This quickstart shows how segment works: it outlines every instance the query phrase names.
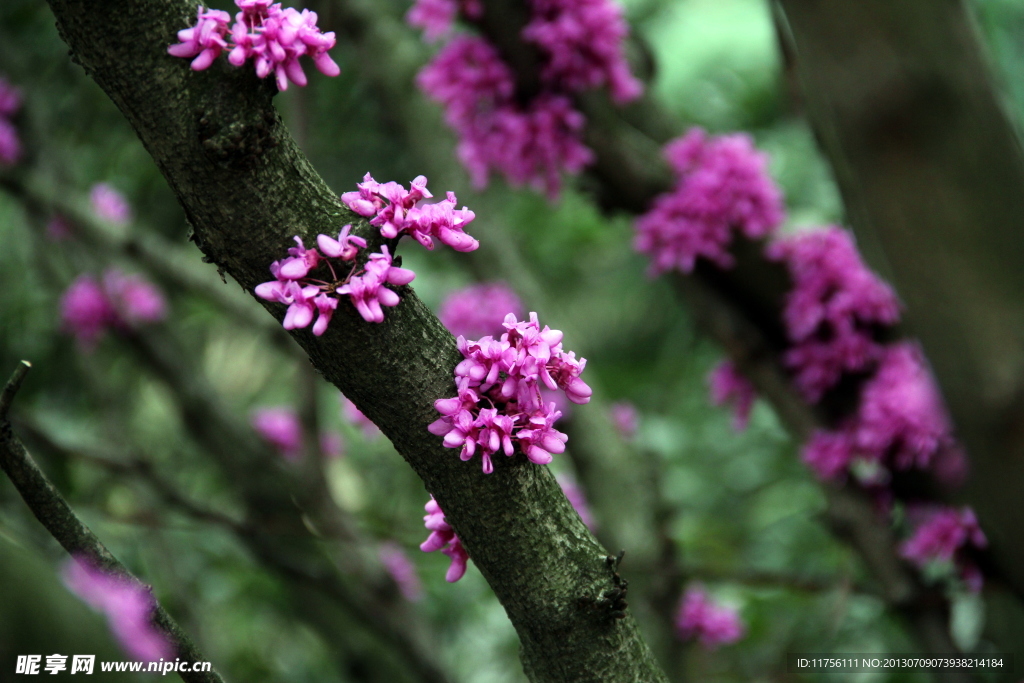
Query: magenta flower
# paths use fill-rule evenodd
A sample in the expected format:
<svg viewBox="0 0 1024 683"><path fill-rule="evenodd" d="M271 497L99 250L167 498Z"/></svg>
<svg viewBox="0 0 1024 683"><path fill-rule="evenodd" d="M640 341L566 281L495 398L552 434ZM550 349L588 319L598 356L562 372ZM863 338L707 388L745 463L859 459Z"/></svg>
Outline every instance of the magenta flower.
<svg viewBox="0 0 1024 683"><path fill-rule="evenodd" d="M381 253L371 254L363 275L351 277L347 283L336 290L338 294L348 295L356 309L367 322L382 322L384 318L382 306L397 306L401 299L395 292L383 286L386 283L397 285L409 284L415 277L413 271L392 266L392 260L386 245L383 244Z"/></svg>
<svg viewBox="0 0 1024 683"><path fill-rule="evenodd" d="M427 513L424 517L424 525L431 532L427 539L420 545L420 549L425 552L433 552L439 550L451 558L451 563L446 575L446 581L455 582L462 578L466 570L469 557L459 538L445 519L444 513L432 496L425 507Z"/></svg>
<svg viewBox="0 0 1024 683"><path fill-rule="evenodd" d="M983 578L977 567L967 556L971 549L984 549L988 545L986 537L979 526L973 510L968 506L958 510L946 507L912 508L907 515L916 523L913 534L901 545L900 554L920 568L934 562L944 562L953 564L970 589L976 592L982 588Z"/></svg>
<svg viewBox="0 0 1024 683"><path fill-rule="evenodd" d="M619 6L609 0L532 0L532 18L522 32L523 39L538 46L546 58L541 74L546 84L572 92L579 92L607 84L615 101L621 104L634 99L643 93L643 86L631 74L623 53L623 42L630 31Z"/></svg>
<svg viewBox="0 0 1024 683"><path fill-rule="evenodd" d="M677 635L683 640L696 639L707 649L715 649L719 646L735 643L745 635L745 627L736 610L713 603L703 588L698 585L688 589L680 603L676 616Z"/></svg>
<svg viewBox="0 0 1024 683"><path fill-rule="evenodd" d="M103 288L109 300L116 311L118 320L129 327L135 327L141 324L162 321L167 315L166 303L163 296L156 287L138 275L127 275L115 269L108 269L103 276Z"/></svg>
<svg viewBox="0 0 1024 683"><path fill-rule="evenodd" d="M350 261L354 259L359 250L367 246L365 239L350 233L352 226L348 224L341 230L337 239L332 238L325 235L318 235L317 244L324 256L332 258L340 258L346 261Z"/></svg>
<svg viewBox="0 0 1024 683"><path fill-rule="evenodd" d="M94 609L106 615L111 631L128 656L134 659L146 661L169 660L173 657L174 650L164 634L157 630L152 620L156 603L152 595L143 586L134 584L128 579L109 574L93 566L88 560L72 558L64 568L63 575L65 586Z"/></svg>
<svg viewBox="0 0 1024 683"><path fill-rule="evenodd" d="M101 285L90 275L81 275L68 287L61 299L61 317L65 328L74 335L83 348L90 350L108 328L129 328L162 320L166 314L166 305L160 291L137 275L126 275L115 269L108 269L104 275Z"/></svg>
<svg viewBox="0 0 1024 683"><path fill-rule="evenodd" d="M636 221L635 250L651 257L649 272L654 275L671 270L691 273L698 258L705 258L721 268L731 268L735 262L728 250L736 230L749 239L761 238L773 233L785 218L781 192L766 172L767 156L756 150L750 137L742 133L710 138L698 127L665 146L665 155L679 178L674 190L656 198L650 210Z"/></svg>
<svg viewBox="0 0 1024 683"><path fill-rule="evenodd" d="M841 478L847 471L851 463L855 460L857 453L853 440L847 431L832 432L823 430L816 430L802 449L802 460L822 481L836 480Z"/></svg>
<svg viewBox="0 0 1024 683"><path fill-rule="evenodd" d="M378 555L383 565L398 587L404 598L412 602L420 601L423 597L423 589L415 566L410 560L401 547L396 543L389 541L380 545Z"/></svg>
<svg viewBox="0 0 1024 683"><path fill-rule="evenodd" d="M84 348L91 348L108 327L115 323L117 314L101 286L91 276L83 275L77 278L64 293L61 300L61 317L65 328L72 333Z"/></svg>
<svg viewBox="0 0 1024 683"><path fill-rule="evenodd" d="M289 81L302 87L308 82L299 60L303 55L311 58L317 69L327 76L338 76L340 69L327 53L336 43L334 32L322 33L317 26L317 14L305 9L301 12L262 0L235 0L240 9L229 31L230 16L225 12L199 7L196 25L178 32L179 43L169 46L168 51L172 56L189 58L195 57L190 67L196 71L208 68L223 51L229 50L228 62L239 67L252 58L258 77L263 78L273 74L279 90L287 90Z"/></svg>
<svg viewBox="0 0 1024 683"><path fill-rule="evenodd" d="M90 202L94 214L101 219L121 226L129 223L133 220L132 210L125 196L111 185L107 183L97 183L90 189Z"/></svg>
<svg viewBox="0 0 1024 683"><path fill-rule="evenodd" d="M444 107L446 121L459 137L457 154L477 188L486 187L490 170L499 171L515 187L527 184L554 199L560 190L562 173L578 173L593 160L593 153L580 141L585 119L572 105L568 98L560 94L544 93L524 105L516 101L514 80L510 69L502 62L495 49L483 39L461 36L452 40L417 76L417 84L426 95Z"/></svg>
<svg viewBox="0 0 1024 683"><path fill-rule="evenodd" d="M733 363L729 361L724 361L714 368L708 376L707 380L713 405L719 406L729 403L733 408L733 429L738 432L745 430L756 395L756 390L751 382L744 376L737 371Z"/></svg>
<svg viewBox="0 0 1024 683"><path fill-rule="evenodd" d="M787 296L782 318L793 347L784 355L784 362L795 374L795 382L807 399L814 403L846 373L865 371L880 358L881 346L873 339L876 329L898 322L899 304L893 291L867 268L861 260L851 235L839 227L829 226L823 229L805 232L775 241L766 251L767 257L786 263L793 281L793 289Z"/></svg>
<svg viewBox="0 0 1024 683"><path fill-rule="evenodd" d="M17 131L13 123L0 116L0 167L13 165L19 161L22 155L22 147Z"/></svg>
<svg viewBox="0 0 1024 683"><path fill-rule="evenodd" d="M251 424L258 434L276 449L285 459L293 462L299 460L302 454L302 431L298 417L294 410L288 407L277 407L261 408L253 411L251 417Z"/></svg>
<svg viewBox="0 0 1024 683"><path fill-rule="evenodd" d="M201 6L197 9L197 22L195 26L179 31L177 35L180 43L169 46L168 53L173 56L185 58L195 57L191 64L192 69L197 71L207 69L221 53L228 48L227 37L229 32L228 25L231 19L229 13L218 10L208 10Z"/></svg>
<svg viewBox="0 0 1024 683"><path fill-rule="evenodd" d="M444 437L444 445L449 448L461 448L460 458L467 461L480 452L484 473L494 471L490 456L501 450L507 456L513 455L515 446L532 462L543 465L551 462L553 455L564 452L567 436L553 427L562 414L553 402L545 403L541 385L550 390L560 389L570 401L581 404L589 402L592 390L580 377L586 361L562 350L560 331L540 327L536 314L531 312L529 321L519 321L510 312L502 324L506 332L498 339L488 336L472 342L458 336L457 346L464 358L454 370L458 396L435 401L435 408L442 416L427 428L433 434Z"/></svg>
<svg viewBox="0 0 1024 683"><path fill-rule="evenodd" d="M470 338L477 338L487 335L499 335L505 331L502 324L507 314L511 313L519 318L523 314L521 302L512 289L503 283L486 283L471 286L451 292L441 304L438 316L444 325L455 335Z"/></svg>
<svg viewBox="0 0 1024 683"><path fill-rule="evenodd" d="M258 408L252 412L250 422L255 431L267 442L277 450L283 458L291 462L295 462L301 459L303 446L302 428L297 414L292 408L285 406ZM319 438L320 451L323 455L330 458L340 457L344 451L344 443L339 434L324 431Z"/></svg>
<svg viewBox="0 0 1024 683"><path fill-rule="evenodd" d="M0 75L0 166L14 165L22 157L22 145L15 126L10 119L18 112L22 104L22 97L20 89L12 85Z"/></svg>
<svg viewBox="0 0 1024 683"><path fill-rule="evenodd" d="M423 30L425 39L429 42L434 42L450 33L455 20L460 12L469 19L478 19L482 14L483 8L479 0L416 0L413 6L406 14L406 22L410 25Z"/></svg>

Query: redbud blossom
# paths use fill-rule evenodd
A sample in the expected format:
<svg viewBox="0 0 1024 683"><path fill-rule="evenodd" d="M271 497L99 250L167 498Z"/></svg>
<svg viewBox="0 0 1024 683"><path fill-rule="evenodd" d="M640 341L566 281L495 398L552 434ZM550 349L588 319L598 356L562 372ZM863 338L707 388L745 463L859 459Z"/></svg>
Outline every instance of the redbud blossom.
<svg viewBox="0 0 1024 683"><path fill-rule="evenodd" d="M101 284L89 275L79 276L67 289L61 299L61 318L66 329L74 335L83 348L90 350L108 328L128 328L162 320L166 314L166 304L160 292L152 285L136 275L125 275L114 268L105 273Z"/></svg>
<svg viewBox="0 0 1024 683"><path fill-rule="evenodd" d="M299 60L303 55L311 58L315 66L326 76L337 76L341 70L326 52L336 44L334 32L322 33L317 26L317 14L305 9L301 12L262 0L235 0L241 11L236 14L234 25L229 28L230 17L226 12L199 7L196 25L178 32L179 43L169 46L168 51L172 56L189 58L195 57L190 67L197 71L207 69L223 51L229 51L228 61L235 66L241 66L252 58L257 74L261 79L273 74L279 90L287 91L289 81L300 86L307 85L307 79Z"/></svg>
<svg viewBox="0 0 1024 683"><path fill-rule="evenodd" d="M911 509L907 515L917 524L911 537L901 544L900 554L921 568L932 562L952 563L970 590L977 592L982 588L983 578L978 568L969 558L967 554L970 549L982 549L988 546L987 538L980 528L974 513L970 506L961 509L932 507Z"/></svg>
<svg viewBox="0 0 1024 683"><path fill-rule="evenodd" d="M674 190L656 197L650 210L636 221L635 250L651 257L649 272L654 275L671 270L691 273L698 258L705 258L721 268L732 268L735 258L728 252L735 230L752 240L773 233L785 218L781 193L766 171L767 156L756 150L750 137L742 133L709 138L701 128L694 128L683 137L670 142L665 148L665 156L677 174L678 180Z"/></svg>
<svg viewBox="0 0 1024 683"><path fill-rule="evenodd" d="M733 643L741 639L745 633L745 627L736 610L715 604L701 586L695 586L688 589L680 603L676 616L677 635L682 639L698 639L703 646L711 651L719 646Z"/></svg>
<svg viewBox="0 0 1024 683"><path fill-rule="evenodd" d="M111 185L107 183L99 183L90 188L90 204L95 215L105 221L119 225L124 225L129 223L134 219L131 207L124 195Z"/></svg>
<svg viewBox="0 0 1024 683"><path fill-rule="evenodd" d="M21 107L22 103L22 97L20 89L11 85L4 77L0 76L0 167L13 165L21 158L22 152L21 142L16 128L11 120Z"/></svg>
<svg viewBox="0 0 1024 683"><path fill-rule="evenodd" d="M523 312L521 302L512 289L503 283L485 283L451 291L441 304L438 314L439 319L454 335L475 338L487 335L499 335L504 331L503 322L507 314L511 313L517 317L522 316Z"/></svg>
<svg viewBox="0 0 1024 683"><path fill-rule="evenodd" d="M152 621L156 603L153 597L144 587L131 583L128 579L109 574L94 566L85 558L73 559L64 567L63 576L65 585L92 608L105 614L111 631L125 652L133 659L152 662L173 657L173 649L164 634L157 630Z"/></svg>
<svg viewBox="0 0 1024 683"><path fill-rule="evenodd" d="M425 552L433 552L439 550L451 558L451 563L446 575L446 581L451 582L458 581L465 573L469 556L455 532L445 519L444 513L432 495L425 507L427 513L424 517L424 525L431 532L427 539L420 545L420 549Z"/></svg>
<svg viewBox="0 0 1024 683"><path fill-rule="evenodd" d="M493 472L491 456L500 451L507 456L513 455L516 446L532 463L545 464L551 462L553 455L564 452L567 436L553 427L562 414L553 402L544 402L541 387L542 383L550 389L559 389L573 402L583 404L589 402L592 390L580 377L586 361L562 350L562 332L540 327L536 314L531 312L529 321L519 321L510 312L502 325L506 331L498 340L488 336L470 342L461 336L457 339L457 347L464 357L454 370L458 396L435 401L435 407L442 416L427 428L433 434L444 437L444 445L449 448L461 448L460 458L467 461L480 452L484 473Z"/></svg>
<svg viewBox="0 0 1024 683"><path fill-rule="evenodd" d="M378 555L387 572L395 582L404 598L414 603L423 599L423 590L415 566L410 560L401 547L396 543L389 541L381 544Z"/></svg>
<svg viewBox="0 0 1024 683"><path fill-rule="evenodd" d="M743 431L747 426L751 409L756 398L756 391L751 382L737 371L733 363L727 361L719 364L708 376L708 383L713 404L719 406L729 403L733 408L733 429L738 432Z"/></svg>

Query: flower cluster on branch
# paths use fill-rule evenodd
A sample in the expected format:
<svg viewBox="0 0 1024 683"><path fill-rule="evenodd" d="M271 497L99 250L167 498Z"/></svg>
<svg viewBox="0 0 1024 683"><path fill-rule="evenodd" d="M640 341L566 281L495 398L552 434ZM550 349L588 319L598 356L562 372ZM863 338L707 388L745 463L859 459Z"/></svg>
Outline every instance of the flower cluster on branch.
<svg viewBox="0 0 1024 683"><path fill-rule="evenodd" d="M301 239L295 235L296 246L288 249L288 258L271 263L270 270L276 279L256 286L255 292L260 298L288 305L283 325L286 330L307 328L317 316L312 332L319 337L325 332L342 296L347 296L365 321L379 323L385 319L382 306L393 307L400 302L399 295L384 285L406 285L416 277L414 271L393 265L393 260L387 245L383 245L380 252L370 254L361 270L357 262L358 253L368 245L364 239L351 233L351 224L343 227L337 238L321 234L317 238L317 247L307 249ZM410 235L428 249L433 249L435 238L461 252L475 250L480 244L462 230L476 215L466 207L457 211L455 193L447 192L447 199L434 204L421 204L421 200L433 197L427 189L427 179L422 175L413 180L408 191L396 182L378 183L367 173L357 191L342 194L342 201L357 214L371 218L370 222L388 240ZM319 278L310 275L318 270L322 273Z"/></svg>
<svg viewBox="0 0 1024 683"><path fill-rule="evenodd" d="M279 90L287 90L289 81L301 86L307 85L307 79L299 61L302 56L310 57L317 69L327 76L337 76L341 70L326 52L335 46L336 40L333 32L322 33L317 26L317 14L307 9L282 8L281 3L273 3L269 0L234 0L240 9L232 25L228 12L198 7L196 25L178 32L178 43L170 46L167 51L175 57L192 58L191 68L197 71L209 68L222 52L229 51L228 61L238 68L252 58L258 77L265 78L273 73Z"/></svg>
<svg viewBox="0 0 1024 683"><path fill-rule="evenodd" d="M555 198L561 189L561 173L577 174L594 159L592 151L581 142L585 119L572 103L572 95L595 87L608 86L615 101L621 104L640 96L643 86L631 75L621 46L629 31L618 7L609 0L530 0L531 18L521 33L524 41L535 45L542 59L540 92L522 93L511 69L504 61L496 48L481 36L456 35L419 74L417 83L427 96L444 106L446 121L459 137L457 154L477 188L486 187L491 170L501 173L512 186L528 185ZM476 0L418 0L406 17L410 24L423 28L428 41L450 34L454 20L460 16L471 23L480 20L485 8Z"/></svg>
<svg viewBox="0 0 1024 683"><path fill-rule="evenodd" d="M75 279L64 293L61 300L61 318L66 329L73 334L83 349L91 349L107 329L126 329L162 320L166 315L166 303L159 290L139 275L127 275L116 269L112 268L107 270L100 282L90 275L82 275Z"/></svg>
<svg viewBox="0 0 1024 683"><path fill-rule="evenodd" d="M593 390L579 377L586 365L585 359L576 359L574 353L562 351L562 332L540 327L536 313L530 313L530 321L519 321L510 313L502 324L506 331L498 340L488 335L473 342L459 336L457 343L464 360L454 369L458 396L435 401L435 407L442 416L428 427L432 434L444 437L444 445L449 448L461 448L461 459L468 462L479 450L485 474L494 471L491 456L502 450L506 456L513 456L517 445L531 462L545 464L551 462L553 455L564 452L567 436L552 426L562 415L553 402L545 403L540 388L542 384L551 390L561 389L572 403L583 404L588 403Z"/></svg>
<svg viewBox="0 0 1024 683"><path fill-rule="evenodd" d="M766 157L755 149L749 137L739 134L709 138L699 127L667 145L664 154L680 178L674 190L655 199L650 210L636 221L635 249L650 256L652 275L672 270L691 273L699 258L725 270L736 263L729 251L736 230L748 239L769 238L763 256L786 266L792 285L784 300L781 316L788 342L780 363L792 374L793 384L809 403L818 404L842 384L857 391L857 405L834 428L815 430L803 448L803 460L822 480L850 481L872 494L882 510L891 510L896 500L890 483L894 472L925 469L945 484L958 485L966 472L966 459L953 438L952 425L922 353L913 341L885 342L885 330L899 322L901 306L893 290L865 265L850 233L835 225L785 236L773 236L784 217L781 193L766 172ZM905 557L920 566L934 560L952 564L969 589L981 587L981 577L969 555L986 544L970 509L931 508L931 520L919 526L902 550ZM754 396L753 386L728 362L714 370L708 379L714 403L733 402L736 430L744 428ZM899 501L913 509L915 501Z"/></svg>

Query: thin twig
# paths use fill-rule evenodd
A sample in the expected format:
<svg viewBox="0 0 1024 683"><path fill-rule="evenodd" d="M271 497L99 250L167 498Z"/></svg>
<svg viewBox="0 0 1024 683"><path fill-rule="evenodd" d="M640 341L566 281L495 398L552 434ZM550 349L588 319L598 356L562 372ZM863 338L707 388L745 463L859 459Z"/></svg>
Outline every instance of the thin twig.
<svg viewBox="0 0 1024 683"><path fill-rule="evenodd" d="M110 552L97 537L76 515L68 503L39 467L14 433L7 416L15 395L31 365L26 361L22 361L7 382L0 397L0 466L8 476L34 515L72 557L84 559L108 574L116 576L137 588L150 592L151 588L136 577L119 561ZM204 662L209 661L158 602L154 601L153 624L172 644L179 659L189 662ZM182 672L178 674L187 683L224 683L217 671L203 672Z"/></svg>

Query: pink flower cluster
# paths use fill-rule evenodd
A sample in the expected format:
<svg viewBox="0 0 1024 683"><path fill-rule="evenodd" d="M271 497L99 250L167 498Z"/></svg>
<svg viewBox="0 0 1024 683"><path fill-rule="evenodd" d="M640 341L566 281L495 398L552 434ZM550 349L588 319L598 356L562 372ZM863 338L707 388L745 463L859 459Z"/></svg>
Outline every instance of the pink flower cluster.
<svg viewBox="0 0 1024 683"><path fill-rule="evenodd" d="M650 210L636 220L634 249L651 257L649 273L655 275L671 270L692 271L698 258L705 258L721 268L731 268L735 262L728 250L736 229L749 239L765 237L773 233L785 218L781 192L766 172L766 156L756 150L750 137L744 134L732 134L710 139L701 128L693 128L684 136L668 143L664 155L679 178L674 189L656 198Z"/></svg>
<svg viewBox="0 0 1024 683"><path fill-rule="evenodd" d="M512 72L489 42L479 37L457 36L418 74L417 83L422 91L445 108L445 120L460 138L457 153L476 187L486 187L491 169L500 173L514 186L528 185L554 199L560 191L562 173L576 174L593 161L593 153L581 142L585 119L570 101L573 94L608 83L615 101L623 103L641 95L642 85L631 75L622 52L622 42L629 31L618 7L608 0L532 0L530 20L521 37L539 48L543 89L525 101L518 89ZM479 19L484 9L478 0L418 0L407 16L409 23L423 28L429 41L450 33L452 23L459 13L471 21Z"/></svg>
<svg viewBox="0 0 1024 683"><path fill-rule="evenodd" d="M614 100L621 104L634 100L643 93L643 85L631 74L623 53L623 44L630 31L619 6L608 0L532 0L532 18L522 32L523 39L536 45L547 59L540 76L550 86L572 92L580 92L607 84Z"/></svg>
<svg viewBox="0 0 1024 683"><path fill-rule="evenodd" d="M112 632L121 646L131 658L144 661L168 660L173 658L173 649L167 638L152 624L152 616L156 604L154 598L145 588L131 583L127 580L104 572L85 559L72 559L65 567L63 574L65 586L93 608L105 614Z"/></svg>
<svg viewBox="0 0 1024 683"><path fill-rule="evenodd" d="M476 338L488 335L500 335L503 331L502 323L509 312L519 318L523 315L522 303L513 290L504 283L484 283L452 291L441 304L438 316L442 323L456 336Z"/></svg>
<svg viewBox="0 0 1024 683"><path fill-rule="evenodd" d="M252 412L250 421L253 428L262 438L276 449L284 459L294 463L302 458L303 441L302 428L297 414L292 408L283 406L256 409ZM332 458L340 457L344 451L344 443L339 434L331 432L322 432L319 439L321 453L325 456Z"/></svg>
<svg viewBox="0 0 1024 683"><path fill-rule="evenodd" d="M0 76L0 167L13 165L21 158L22 148L18 132L12 121L15 114L20 110L22 103L21 89L11 85L4 77Z"/></svg>
<svg viewBox="0 0 1024 683"><path fill-rule="evenodd" d="M428 538L420 545L420 549L425 552L440 551L452 559L446 575L446 582L457 582L465 573L469 556L452 527L447 523L444 513L432 495L425 507L427 513L424 517L424 525L430 532Z"/></svg>
<svg viewBox="0 0 1024 683"><path fill-rule="evenodd" d="M108 328L123 329L162 320L166 314L166 304L159 290L138 275L126 275L115 269L108 269L100 283L90 275L80 275L66 290L61 299L61 316L65 328L72 333L85 349L91 348Z"/></svg>
<svg viewBox="0 0 1024 683"><path fill-rule="evenodd" d="M387 572L395 582L403 596L411 602L417 602L423 598L423 590L415 566L397 543L389 541L380 545L378 555Z"/></svg>
<svg viewBox="0 0 1024 683"><path fill-rule="evenodd" d="M625 440L631 440L636 434L639 428L639 415L634 405L626 401L614 402L609 408L609 416L613 426L621 438Z"/></svg>
<svg viewBox="0 0 1024 683"><path fill-rule="evenodd" d="M352 210L363 217L372 217L369 224L380 229L381 235L387 239L394 239L408 234L430 251L434 248L433 239L437 239L459 252L468 252L479 248L479 242L464 232L464 227L475 219L475 213L466 207L456 210L457 200L454 192L447 192L445 200L431 204L422 204L422 200L434 197L427 188L427 178L421 175L413 180L408 191L397 182L378 183L367 172L362 183L357 184L358 191L342 193L341 200Z"/></svg>
<svg viewBox="0 0 1024 683"><path fill-rule="evenodd" d="M288 330L307 328L318 313L312 332L319 337L325 332L339 302L338 295L347 295L365 321L379 323L384 321L383 306L394 307L400 302L399 295L384 285L406 285L416 277L414 271L394 266L388 247L384 245L379 253L370 254L362 270L357 270L356 257L368 245L364 239L351 233L351 225L345 225L336 238L321 234L317 238L317 248L307 249L299 236L295 237L296 246L288 249L289 257L271 264L270 269L276 280L257 285L254 291L260 298L288 305L283 325ZM370 224L379 228L383 237L393 239L405 234L411 235L428 249L432 249L435 237L459 251L469 251L478 248L478 242L462 230L476 216L466 208L455 210L455 195L449 191L446 201L421 206L421 200L432 196L426 188L427 179L422 176L416 178L408 191L398 183L376 183L368 173L358 190L341 195L344 203L361 216L372 217ZM330 272L330 280L316 279L309 275L322 264ZM340 276L330 259L340 259Z"/></svg>
<svg viewBox="0 0 1024 683"><path fill-rule="evenodd" d="M836 226L822 228L775 241L766 251L768 258L786 263L793 282L793 289L786 297L783 319L792 346L784 356L783 363L795 373L795 382L807 399L814 402L839 381L842 374L863 371L879 359L881 347L873 338L880 327L897 323L900 312L899 303L891 288L874 275L862 261L850 233Z"/></svg>
<svg viewBox="0 0 1024 683"><path fill-rule="evenodd" d="M89 196L92 211L99 219L118 225L125 225L131 222L133 218L132 208L125 196L110 184L106 183L98 183L91 188Z"/></svg>
<svg viewBox="0 0 1024 683"><path fill-rule="evenodd" d="M706 649L714 649L721 645L731 644L741 639L745 633L745 627L737 612L733 609L715 604L701 586L694 586L687 590L679 605L675 621L677 634L682 640L697 639Z"/></svg>
<svg viewBox="0 0 1024 683"><path fill-rule="evenodd" d="M272 4L270 0L234 0L240 11L236 15L234 24L229 27L231 19L227 12L198 7L196 25L178 32L179 43L170 46L167 51L175 57L192 58L191 68L197 71L209 68L222 52L229 51L228 61L238 68L251 58L254 62L257 75L262 79L274 73L278 89L282 91L287 90L289 80L299 86L306 86L307 78L298 59L303 56L310 57L317 69L327 76L338 76L340 69L327 53L336 43L334 32L322 33L317 26L317 13L305 9L300 12L292 8L282 8L280 3Z"/></svg>
<svg viewBox="0 0 1024 683"><path fill-rule="evenodd" d="M506 456L513 456L516 444L531 462L541 464L551 463L552 454L563 453L567 436L552 426L562 414L553 403L544 404L540 388L542 382L549 390L561 389L572 403L583 404L589 402L592 390L579 376L585 367L585 359L576 360L574 352L564 352L561 345L562 333L546 326L541 330L535 313L531 313L529 321L519 321L510 313L502 324L506 331L498 340L488 335L474 342L458 336L457 343L464 360L454 369L458 396L435 401L435 407L442 416L429 426L429 432L444 437L444 445L449 448L461 448L461 459L468 462L479 450L485 474L494 471L491 456L502 450Z"/></svg>
<svg viewBox="0 0 1024 683"><path fill-rule="evenodd" d="M726 361L721 363L712 370L707 379L713 405L720 406L730 402L733 409L733 429L738 432L743 431L747 426L750 414L756 395L755 387L748 379L739 373L732 362Z"/></svg>
<svg viewBox="0 0 1024 683"><path fill-rule="evenodd" d="M971 549L984 549L988 543L971 508L965 507L960 510L947 507L910 509L908 515L917 525L910 538L903 543L900 550L902 556L920 567L936 562L952 563L970 591L978 592L981 588L984 580L980 571L968 556Z"/></svg>

